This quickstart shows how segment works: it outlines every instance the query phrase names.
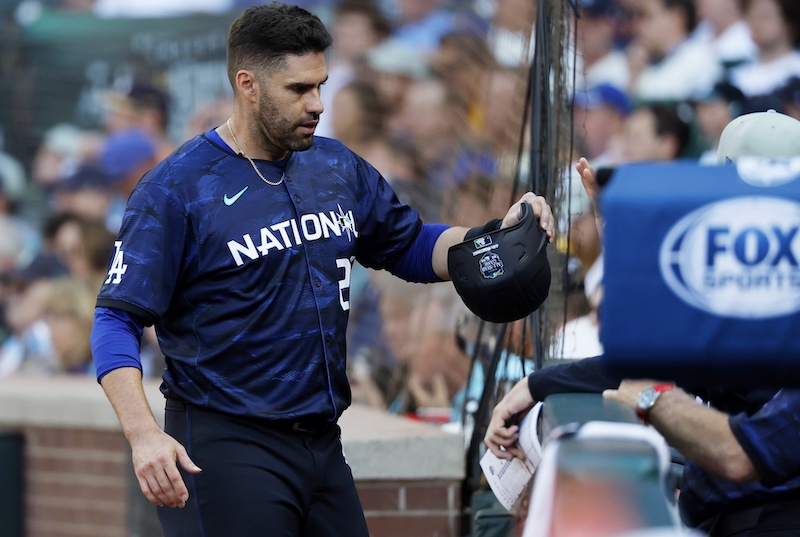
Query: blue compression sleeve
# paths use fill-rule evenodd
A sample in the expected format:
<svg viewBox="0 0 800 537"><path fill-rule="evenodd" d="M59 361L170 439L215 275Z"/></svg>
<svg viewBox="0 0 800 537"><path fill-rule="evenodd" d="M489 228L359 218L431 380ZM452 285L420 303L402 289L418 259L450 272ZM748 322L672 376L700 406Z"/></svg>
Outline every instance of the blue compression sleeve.
<svg viewBox="0 0 800 537"><path fill-rule="evenodd" d="M142 366L139 358L140 344L144 326L138 318L122 310L97 306L95 310L94 321L90 341L98 382L109 372L120 367L137 367L141 372Z"/></svg>
<svg viewBox="0 0 800 537"><path fill-rule="evenodd" d="M428 283L445 281L434 272L432 258L434 245L441 234L451 226L441 224L424 224L414 241L406 251L396 260L386 268L391 273L405 280L412 282L423 282Z"/></svg>

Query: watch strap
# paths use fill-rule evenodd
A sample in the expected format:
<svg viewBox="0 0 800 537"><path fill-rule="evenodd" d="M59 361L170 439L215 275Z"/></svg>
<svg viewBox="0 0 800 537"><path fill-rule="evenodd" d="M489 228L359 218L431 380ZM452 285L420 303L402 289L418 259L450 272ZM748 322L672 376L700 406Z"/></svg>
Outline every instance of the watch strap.
<svg viewBox="0 0 800 537"><path fill-rule="evenodd" d="M655 403L661 394L675 389L675 385L670 383L659 383L647 388L641 392L639 402L637 403L636 410L637 415L644 424L649 424L649 414ZM646 398L648 399L643 405L642 396L646 391L651 391L650 397Z"/></svg>

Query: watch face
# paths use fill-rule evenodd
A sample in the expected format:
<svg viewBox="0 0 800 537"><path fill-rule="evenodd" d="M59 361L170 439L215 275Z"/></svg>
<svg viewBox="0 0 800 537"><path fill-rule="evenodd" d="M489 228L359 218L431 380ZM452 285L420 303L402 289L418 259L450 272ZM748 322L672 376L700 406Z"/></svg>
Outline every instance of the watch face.
<svg viewBox="0 0 800 537"><path fill-rule="evenodd" d="M637 406L640 409L645 410L650 408L654 403L658 393L652 385L642 391L639 395Z"/></svg>

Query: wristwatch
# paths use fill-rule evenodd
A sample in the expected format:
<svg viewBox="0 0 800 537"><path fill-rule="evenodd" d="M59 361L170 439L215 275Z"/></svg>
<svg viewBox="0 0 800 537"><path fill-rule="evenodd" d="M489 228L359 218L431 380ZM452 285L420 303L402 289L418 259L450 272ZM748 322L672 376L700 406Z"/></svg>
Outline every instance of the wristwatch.
<svg viewBox="0 0 800 537"><path fill-rule="evenodd" d="M667 383L661 383L646 388L639 393L636 408L637 415L645 425L649 423L649 413L660 395L665 392L675 389L675 385Z"/></svg>

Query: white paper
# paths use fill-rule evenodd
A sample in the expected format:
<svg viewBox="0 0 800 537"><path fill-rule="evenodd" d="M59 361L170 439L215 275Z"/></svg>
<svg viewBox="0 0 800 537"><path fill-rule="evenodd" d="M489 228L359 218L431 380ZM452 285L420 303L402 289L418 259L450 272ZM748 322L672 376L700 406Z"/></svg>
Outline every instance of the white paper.
<svg viewBox="0 0 800 537"><path fill-rule="evenodd" d="M527 460L523 461L516 458L509 460L500 459L488 449L480 461L480 465L490 487L498 500L506 509L510 510L527 486L541 459L541 444L538 437L538 420L542 402L538 402L525 417L520 424L518 445L525 454Z"/></svg>

